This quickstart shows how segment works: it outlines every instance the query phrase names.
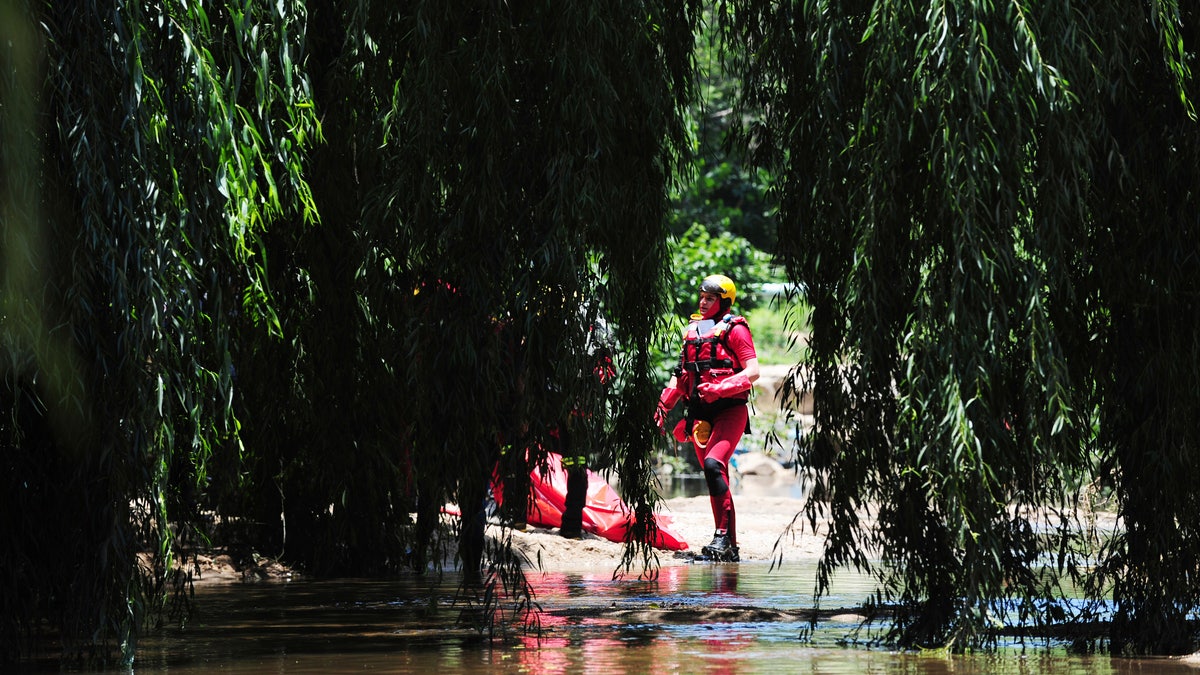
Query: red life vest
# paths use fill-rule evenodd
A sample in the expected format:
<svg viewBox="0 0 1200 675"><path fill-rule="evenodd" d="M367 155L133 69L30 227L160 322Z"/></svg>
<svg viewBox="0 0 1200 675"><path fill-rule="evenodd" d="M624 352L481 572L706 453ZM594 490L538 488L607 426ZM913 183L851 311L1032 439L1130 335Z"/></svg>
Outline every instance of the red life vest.
<svg viewBox="0 0 1200 675"><path fill-rule="evenodd" d="M724 319L714 322L710 320L693 320L685 331L680 360L680 371L688 373L691 384L688 395L690 399L695 386L702 382L718 382L742 370L744 365L729 346L728 341L729 332L737 325L749 327L743 316L726 315ZM748 393L738 398L745 401Z"/></svg>

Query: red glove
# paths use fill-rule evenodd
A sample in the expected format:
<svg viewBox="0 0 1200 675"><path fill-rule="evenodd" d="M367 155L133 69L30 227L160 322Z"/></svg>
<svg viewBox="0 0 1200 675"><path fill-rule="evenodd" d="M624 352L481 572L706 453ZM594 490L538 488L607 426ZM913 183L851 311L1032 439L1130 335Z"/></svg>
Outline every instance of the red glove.
<svg viewBox="0 0 1200 675"><path fill-rule="evenodd" d="M750 390L752 385L748 377L740 372L717 382L701 383L697 386L697 393L703 402L710 403L722 398L729 398Z"/></svg>
<svg viewBox="0 0 1200 675"><path fill-rule="evenodd" d="M684 443L690 440L690 428L688 424L688 420L686 419L680 419L673 431L674 438L680 443Z"/></svg>
<svg viewBox="0 0 1200 675"><path fill-rule="evenodd" d="M655 414L655 422L660 431L665 433L664 426L666 416L673 408L683 396L683 392L676 388L668 386L662 390Z"/></svg>

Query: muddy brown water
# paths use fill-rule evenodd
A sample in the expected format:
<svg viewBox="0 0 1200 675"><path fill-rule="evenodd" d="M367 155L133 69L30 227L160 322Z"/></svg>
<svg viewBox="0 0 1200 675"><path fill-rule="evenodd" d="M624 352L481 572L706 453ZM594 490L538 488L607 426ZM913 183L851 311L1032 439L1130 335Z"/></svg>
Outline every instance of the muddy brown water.
<svg viewBox="0 0 1200 675"><path fill-rule="evenodd" d="M459 580L457 576L389 580L293 581L197 588L195 617L185 626L164 628L143 638L132 667L108 672L192 674L423 673L797 673L830 674L1053 673L1058 675L1132 673L1200 673L1200 668L1175 659L1125 659L1069 655L1061 644L1003 645L997 653L973 656L896 652L845 643L859 620L837 609L856 606L871 590L867 579L846 573L836 581L814 633L802 639L814 606L811 595L814 567L797 563L773 569L766 563L718 564L699 563L663 568L657 581L612 577L611 572L533 574L540 635L525 632L513 623L490 640L463 622L473 613L454 601Z"/></svg>
<svg viewBox="0 0 1200 675"><path fill-rule="evenodd" d="M480 612L459 600L460 577L454 573L382 580L296 580L197 587L192 618L184 626L170 625L143 635L132 666L104 672L171 675L365 673L599 673L606 675L686 673L798 673L832 675L1032 674L1081 675L1156 673L1200 675L1200 663L1179 659L1127 659L1069 654L1064 644L1040 642L1002 644L996 653L960 656L937 653L893 652L854 640L862 618L852 613L874 589L868 577L847 572L837 576L831 593L816 606L812 597L816 569L811 561L786 562L777 568L761 561L732 564L697 563L663 567L655 580L638 579L635 574L617 578L607 568L585 573L530 573L537 605L528 617L540 630L528 630L510 614L490 636L470 625ZM742 480L758 494L801 497L796 483L750 476ZM707 489L702 477L678 476L665 486L666 497L701 495ZM22 672L56 672L57 668L45 663ZM508 610L515 608L511 599L501 604Z"/></svg>

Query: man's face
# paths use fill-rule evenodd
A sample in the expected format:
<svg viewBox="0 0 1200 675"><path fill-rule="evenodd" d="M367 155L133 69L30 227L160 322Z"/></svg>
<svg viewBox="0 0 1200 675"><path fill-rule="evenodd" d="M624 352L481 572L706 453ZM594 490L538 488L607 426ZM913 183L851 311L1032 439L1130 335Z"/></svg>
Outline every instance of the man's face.
<svg viewBox="0 0 1200 675"><path fill-rule="evenodd" d="M698 309L700 314L705 318L714 318L715 314L719 311L720 305L720 297L715 294L701 291L699 299L699 305Z"/></svg>

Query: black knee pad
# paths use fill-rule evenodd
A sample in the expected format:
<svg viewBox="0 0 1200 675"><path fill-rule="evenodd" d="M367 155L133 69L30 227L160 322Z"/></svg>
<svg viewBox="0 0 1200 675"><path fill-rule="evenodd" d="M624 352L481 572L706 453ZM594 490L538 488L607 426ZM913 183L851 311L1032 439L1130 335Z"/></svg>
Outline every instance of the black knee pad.
<svg viewBox="0 0 1200 675"><path fill-rule="evenodd" d="M725 466L718 460L711 458L706 458L703 464L703 468L710 494L714 496L719 496L728 491L728 486L722 474Z"/></svg>

